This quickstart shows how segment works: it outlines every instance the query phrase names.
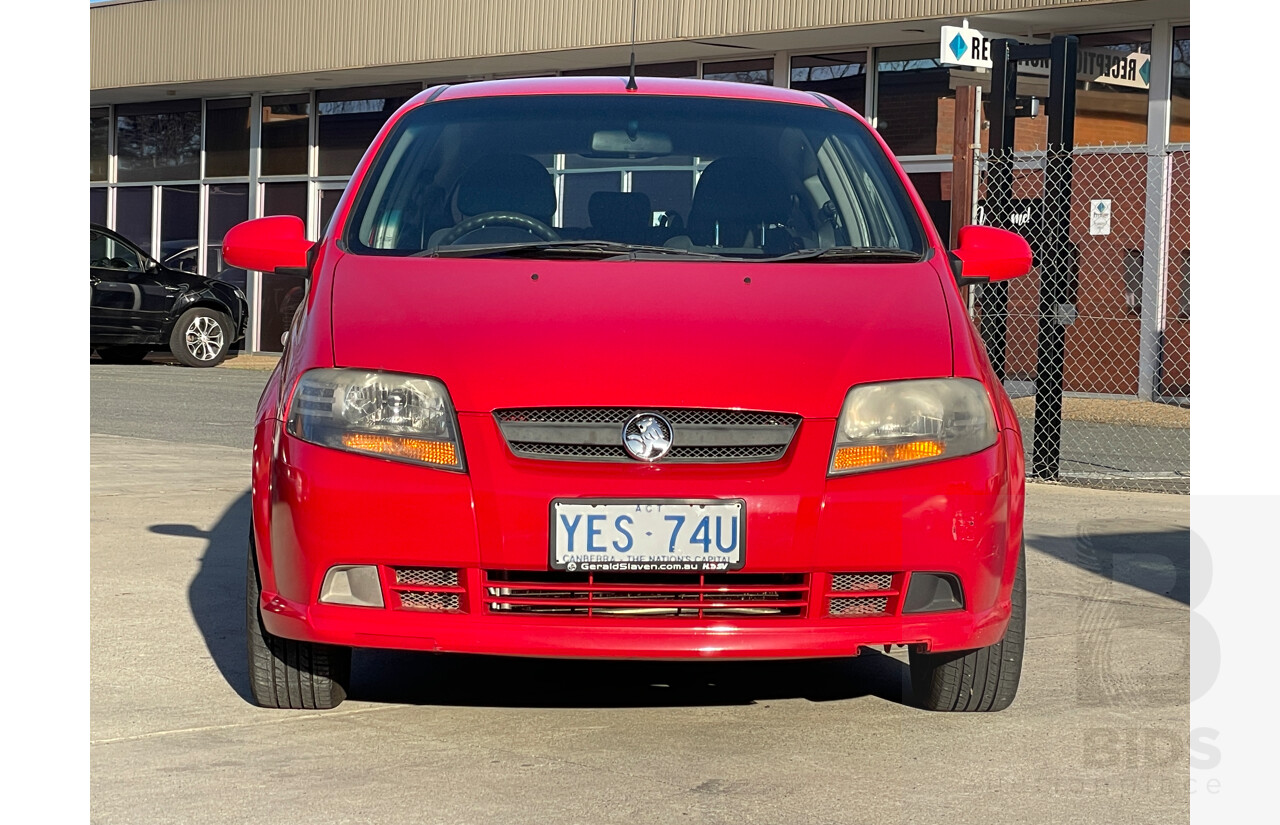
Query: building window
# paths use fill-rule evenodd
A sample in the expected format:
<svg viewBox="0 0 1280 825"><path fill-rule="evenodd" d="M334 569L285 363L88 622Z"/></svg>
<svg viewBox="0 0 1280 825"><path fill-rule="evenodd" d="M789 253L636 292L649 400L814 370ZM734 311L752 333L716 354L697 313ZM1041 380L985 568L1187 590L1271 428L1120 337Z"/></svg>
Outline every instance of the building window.
<svg viewBox="0 0 1280 825"><path fill-rule="evenodd" d="M1190 143L1190 27L1174 27L1173 32L1170 127L1168 141L1175 143Z"/></svg>
<svg viewBox="0 0 1280 825"><path fill-rule="evenodd" d="M950 154L953 142L954 103L955 93L952 87L950 69L940 64L937 45L878 48L876 55L878 73L876 117L877 129L896 155L917 155Z"/></svg>
<svg viewBox="0 0 1280 825"><path fill-rule="evenodd" d="M117 180L124 182L179 180L194 180L200 177L200 147L201 113L199 99L155 103L116 106Z"/></svg>
<svg viewBox="0 0 1280 825"><path fill-rule="evenodd" d="M91 140L91 164L90 181L106 181L108 176L108 142L110 118L108 108L91 109L91 124L90 128Z"/></svg>
<svg viewBox="0 0 1280 825"><path fill-rule="evenodd" d="M106 227L108 220L108 189L103 187L91 187L90 192L90 222L96 224Z"/></svg>
<svg viewBox="0 0 1280 825"><path fill-rule="evenodd" d="M165 186L160 189L161 208L160 213L160 247L157 259L171 267L192 273L199 272L198 238L200 215L199 203L200 199L198 184L178 186Z"/></svg>
<svg viewBox="0 0 1280 825"><path fill-rule="evenodd" d="M261 159L261 175L306 175L308 171L310 95L302 94L264 97L262 101Z"/></svg>
<svg viewBox="0 0 1280 825"><path fill-rule="evenodd" d="M318 231L322 234L326 231L335 213L338 204L344 191L342 188L321 188L318 193L319 201L319 224Z"/></svg>
<svg viewBox="0 0 1280 825"><path fill-rule="evenodd" d="M231 228L249 218L249 185L239 183L229 184L212 184L208 186L207 223L207 247L204 274L209 277L218 277L232 282L246 291L246 274L242 269L230 270L221 255L223 237Z"/></svg>
<svg viewBox="0 0 1280 825"><path fill-rule="evenodd" d="M210 177L243 177L249 175L250 133L250 102L248 98L210 100L206 102L205 143L205 176Z"/></svg>
<svg viewBox="0 0 1280 825"><path fill-rule="evenodd" d="M319 175L324 176L350 175L357 164L383 124L400 106L421 90L421 84L330 90L317 91L317 140L319 155Z"/></svg>
<svg viewBox="0 0 1280 825"><path fill-rule="evenodd" d="M865 52L841 53L798 56L790 58L790 88L823 93L844 103L859 113L865 113L867 60Z"/></svg>
<svg viewBox="0 0 1280 825"><path fill-rule="evenodd" d="M772 58L720 62L703 64L703 79L767 85L773 85L773 66L774 62Z"/></svg>
<svg viewBox="0 0 1280 825"><path fill-rule="evenodd" d="M115 231L151 255L152 242L153 186L138 186L136 187L120 187L116 189L116 204Z"/></svg>
<svg viewBox="0 0 1280 825"><path fill-rule="evenodd" d="M1148 60L1144 67L1142 57L1127 59L1134 55L1150 55L1151 33L1145 30L1079 36L1079 66L1074 134L1076 146L1145 145L1147 141L1148 91L1151 67Z"/></svg>
<svg viewBox="0 0 1280 825"><path fill-rule="evenodd" d="M305 281L297 276L262 273L258 310L259 350L265 352L279 352L283 349L281 339L284 332L288 330L293 315L304 292ZM263 215L293 215L302 219L305 226L308 209L308 182L281 182L263 184Z"/></svg>
<svg viewBox="0 0 1280 825"><path fill-rule="evenodd" d="M641 64L636 66L636 77L698 78L696 61L677 61L672 62ZM628 77L630 73L630 65L590 69L567 70L559 73L563 76L601 76Z"/></svg>

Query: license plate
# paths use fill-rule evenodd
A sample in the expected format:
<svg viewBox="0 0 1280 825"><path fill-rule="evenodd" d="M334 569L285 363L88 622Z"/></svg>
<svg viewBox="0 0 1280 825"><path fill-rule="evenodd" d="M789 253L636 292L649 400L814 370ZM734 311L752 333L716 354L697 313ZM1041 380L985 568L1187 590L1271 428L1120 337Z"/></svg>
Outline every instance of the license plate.
<svg viewBox="0 0 1280 825"><path fill-rule="evenodd" d="M608 501L574 499L553 501L551 510L550 561L552 569L572 571L712 571L740 569L745 563L745 502L739 499L721 500Z"/></svg>

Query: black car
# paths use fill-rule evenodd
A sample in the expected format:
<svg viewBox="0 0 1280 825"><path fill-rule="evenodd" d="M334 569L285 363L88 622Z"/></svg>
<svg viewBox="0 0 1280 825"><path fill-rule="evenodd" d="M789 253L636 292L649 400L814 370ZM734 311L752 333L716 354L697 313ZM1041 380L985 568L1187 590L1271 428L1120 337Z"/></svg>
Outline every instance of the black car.
<svg viewBox="0 0 1280 825"><path fill-rule="evenodd" d="M231 284L161 265L127 239L104 227L91 224L90 282L91 286L90 343L102 360L113 363L137 363L153 350L168 350L184 365L199 367L215 366L224 360L235 343L243 339L247 316L247 302L243 292Z"/></svg>

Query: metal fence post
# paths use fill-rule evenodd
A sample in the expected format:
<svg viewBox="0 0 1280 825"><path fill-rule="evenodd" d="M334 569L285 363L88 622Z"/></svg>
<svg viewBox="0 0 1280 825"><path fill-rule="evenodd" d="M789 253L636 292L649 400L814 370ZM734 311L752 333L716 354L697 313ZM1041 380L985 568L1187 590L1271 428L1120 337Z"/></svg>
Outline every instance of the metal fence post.
<svg viewBox="0 0 1280 825"><path fill-rule="evenodd" d="M1065 361L1066 307L1075 303L1076 262L1070 239L1070 230L1077 53L1077 37L1055 36L1050 43L1050 94L1048 102L1048 150L1046 158L1044 209L1049 252L1040 266L1040 284L1032 474L1042 479L1057 479L1060 465Z"/></svg>
<svg viewBox="0 0 1280 825"><path fill-rule="evenodd" d="M1146 170L1146 188L1141 285L1138 396L1140 400L1154 401L1160 392L1162 359L1166 321L1166 292L1168 245L1168 210L1171 180L1171 159L1165 149L1170 115L1169 99L1172 56L1172 31L1167 21L1154 26L1152 36L1151 76L1148 93L1148 124Z"/></svg>
<svg viewBox="0 0 1280 825"><path fill-rule="evenodd" d="M1149 148L1146 159L1146 199L1144 220L1140 317L1138 396L1140 400L1154 401L1159 394L1166 313L1166 286L1168 231L1168 205L1171 171L1171 158L1163 149Z"/></svg>

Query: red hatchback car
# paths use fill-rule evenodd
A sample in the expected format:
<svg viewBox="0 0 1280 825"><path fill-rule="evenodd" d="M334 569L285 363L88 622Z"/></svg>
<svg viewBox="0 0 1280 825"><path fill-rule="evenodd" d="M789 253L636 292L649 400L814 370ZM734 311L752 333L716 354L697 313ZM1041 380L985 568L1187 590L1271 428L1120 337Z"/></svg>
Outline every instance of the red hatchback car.
<svg viewBox="0 0 1280 825"><path fill-rule="evenodd" d="M225 237L225 259L249 270L307 273L310 287L256 414L247 581L248 649L253 698L266 707L331 708L345 698L353 647L526 656L646 659L851 657L866 647L907 646L919 704L935 710L1002 710L1015 698L1024 638L1023 457L1018 422L970 321L956 283L1011 278L1028 272L1031 252L1020 237L991 227L968 227L950 253L884 141L853 110L821 94L728 83L670 79L554 78L433 87L393 114L360 163L321 241L310 243L296 217L267 217L239 225Z"/></svg>

